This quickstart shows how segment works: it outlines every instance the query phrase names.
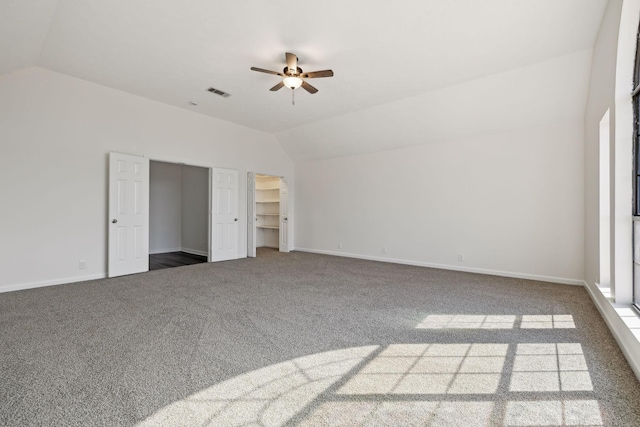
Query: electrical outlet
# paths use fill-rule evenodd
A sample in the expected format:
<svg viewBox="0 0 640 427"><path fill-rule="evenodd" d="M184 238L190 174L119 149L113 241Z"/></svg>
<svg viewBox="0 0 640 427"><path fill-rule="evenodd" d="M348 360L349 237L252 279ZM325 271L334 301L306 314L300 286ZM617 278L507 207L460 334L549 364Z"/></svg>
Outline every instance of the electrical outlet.
<svg viewBox="0 0 640 427"><path fill-rule="evenodd" d="M79 269L82 270L86 269L86 260L80 260L79 263Z"/></svg>
<svg viewBox="0 0 640 427"><path fill-rule="evenodd" d="M458 254L458 261L460 262L464 262L464 255L462 254Z"/></svg>
<svg viewBox="0 0 640 427"><path fill-rule="evenodd" d="M343 248L343 246L342 242L338 242L338 248L341 249Z"/></svg>
<svg viewBox="0 0 640 427"><path fill-rule="evenodd" d="M382 247L382 254L387 254L388 252L387 247Z"/></svg>

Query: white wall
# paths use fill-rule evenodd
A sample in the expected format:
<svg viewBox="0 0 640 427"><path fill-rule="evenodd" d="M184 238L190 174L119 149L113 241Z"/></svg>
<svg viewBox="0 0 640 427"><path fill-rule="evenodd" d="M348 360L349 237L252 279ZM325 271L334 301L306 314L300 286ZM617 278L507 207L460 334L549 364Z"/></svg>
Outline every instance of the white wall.
<svg viewBox="0 0 640 427"><path fill-rule="evenodd" d="M276 133L277 138L296 162L296 248L312 251L347 254L357 256L578 284L584 280L584 121L592 54L588 49L360 111ZM458 262L458 254L463 254L464 261Z"/></svg>
<svg viewBox="0 0 640 427"><path fill-rule="evenodd" d="M183 210L182 203L183 169L182 165L151 161L150 166L149 207L149 250L150 254L180 251L182 244L182 226Z"/></svg>
<svg viewBox="0 0 640 427"><path fill-rule="evenodd" d="M208 254L208 232L209 224L208 220L209 204L209 170L205 168L183 165L182 168L182 193L181 205L182 209L181 228L182 232L181 241L181 250L186 252L204 255ZM246 252L246 243L244 246Z"/></svg>
<svg viewBox="0 0 640 427"><path fill-rule="evenodd" d="M153 159L210 167L214 166L238 169L240 178L240 233L238 245L241 257L246 255L246 190L246 170L258 170L272 174L293 177L292 163L271 135L202 115L162 104L40 68L34 67L0 76L0 193L2 197L2 220L0 224L0 291L104 276L106 272L107 250L107 175L108 152L113 151L146 156ZM79 270L80 259L86 260L87 270Z"/></svg>
<svg viewBox="0 0 640 427"><path fill-rule="evenodd" d="M296 248L315 251L347 254L449 268L491 272L572 283L581 282L583 267L583 184L582 161L583 121L576 121L535 127L523 130L423 146L334 159L304 162L296 165ZM464 262L458 262L458 254L464 254Z"/></svg>
<svg viewBox="0 0 640 427"><path fill-rule="evenodd" d="M600 262L599 255L599 194L599 159L600 121L609 109L609 120L615 122L615 82L618 34L622 4L622 0L610 0L608 4L594 48L591 69L591 76L585 116L585 266L584 275L586 282L593 284L600 278L599 266ZM610 279L614 280L615 270L610 270ZM610 142L614 141L614 134L610 133ZM613 162L615 152L611 150L611 159ZM611 125L610 132L615 129Z"/></svg>

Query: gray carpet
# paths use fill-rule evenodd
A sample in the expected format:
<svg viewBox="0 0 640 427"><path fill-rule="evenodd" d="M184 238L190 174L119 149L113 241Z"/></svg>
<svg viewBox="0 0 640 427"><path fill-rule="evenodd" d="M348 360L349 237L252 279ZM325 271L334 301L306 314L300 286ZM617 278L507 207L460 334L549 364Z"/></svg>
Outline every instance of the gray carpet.
<svg viewBox="0 0 640 427"><path fill-rule="evenodd" d="M84 426L185 425L240 426L427 425L440 426L561 425L640 426L640 386L585 290L580 287L301 253L284 254L261 250L258 258L182 267L123 277L0 294L0 426Z"/></svg>

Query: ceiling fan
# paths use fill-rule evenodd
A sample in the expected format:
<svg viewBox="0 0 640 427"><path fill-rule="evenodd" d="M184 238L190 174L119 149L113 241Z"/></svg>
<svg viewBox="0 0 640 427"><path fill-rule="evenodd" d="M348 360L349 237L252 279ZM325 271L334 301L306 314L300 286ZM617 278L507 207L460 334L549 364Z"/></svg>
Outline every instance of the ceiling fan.
<svg viewBox="0 0 640 427"><path fill-rule="evenodd" d="M305 72L297 65L298 59L296 55L287 52L285 55L287 65L283 70L283 72L278 72L255 67L251 67L251 70L280 76L283 77L282 81L277 84L270 89L272 91L276 91L285 86L292 89L292 94L296 88L301 87L311 94L318 92L318 89L307 83L304 79L326 77L332 77L334 74L332 70L324 70L312 72ZM292 103L295 103L295 98Z"/></svg>

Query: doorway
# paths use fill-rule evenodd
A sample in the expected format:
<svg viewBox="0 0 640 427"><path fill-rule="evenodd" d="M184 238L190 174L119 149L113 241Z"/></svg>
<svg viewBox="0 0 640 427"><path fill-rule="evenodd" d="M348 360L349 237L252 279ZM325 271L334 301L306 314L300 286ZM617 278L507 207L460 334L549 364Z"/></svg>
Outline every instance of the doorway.
<svg viewBox="0 0 640 427"><path fill-rule="evenodd" d="M207 262L209 255L208 237L209 233L209 168L158 161L150 161L149 176L149 269L153 270Z"/></svg>
<svg viewBox="0 0 640 427"><path fill-rule="evenodd" d="M150 255L177 253L199 256L197 262L215 262L239 258L238 174L237 170L194 166L161 161L152 161L145 157L114 152L109 152L109 164L108 191L108 278L149 271ZM194 263L192 258L188 263Z"/></svg>
<svg viewBox="0 0 640 427"><path fill-rule="evenodd" d="M268 256L274 252L289 252L288 225L289 221L288 214L288 191L286 179L278 176L248 172L248 210L248 257Z"/></svg>

